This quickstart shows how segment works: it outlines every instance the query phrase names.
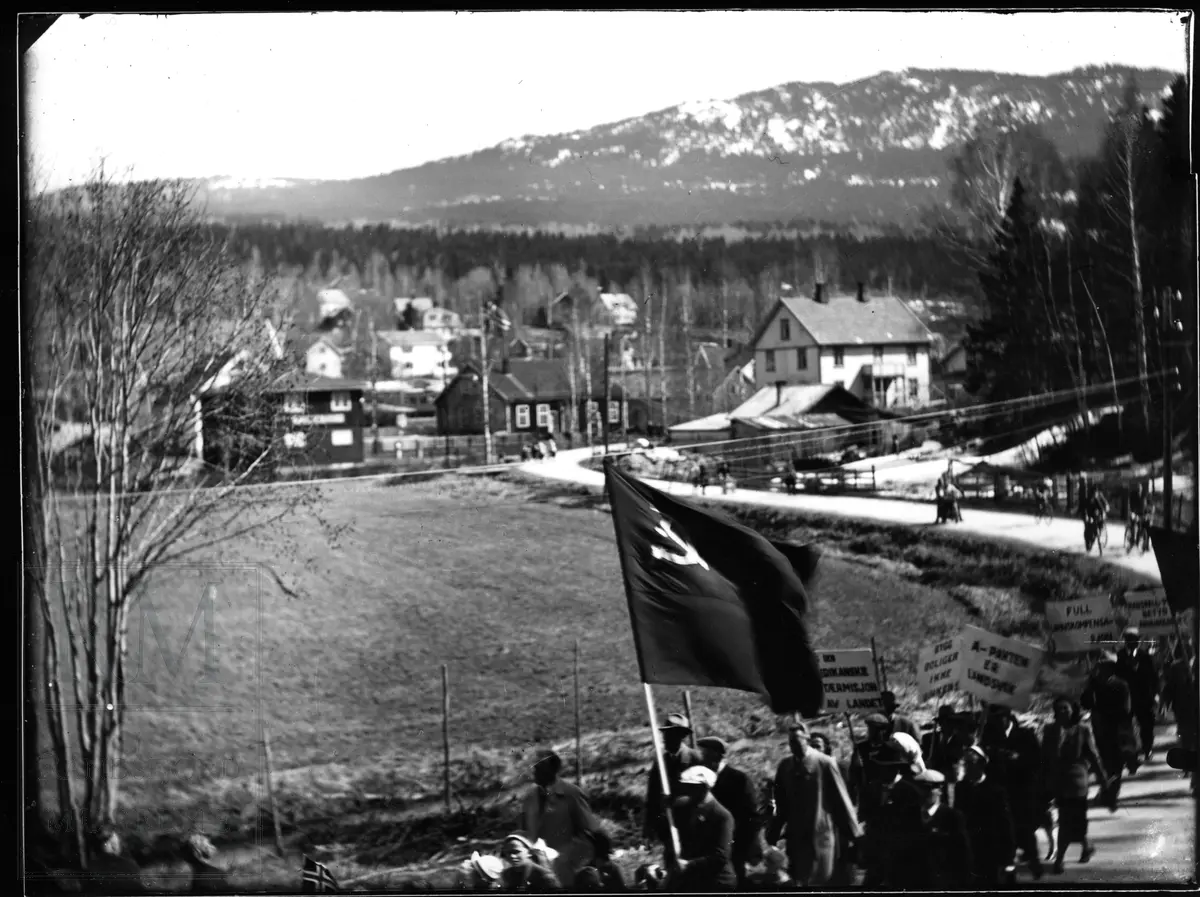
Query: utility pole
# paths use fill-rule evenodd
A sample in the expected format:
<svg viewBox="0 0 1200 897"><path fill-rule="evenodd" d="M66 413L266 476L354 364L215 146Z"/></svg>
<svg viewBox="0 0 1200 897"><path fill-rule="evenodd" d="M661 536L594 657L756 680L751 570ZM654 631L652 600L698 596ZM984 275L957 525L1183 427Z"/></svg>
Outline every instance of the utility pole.
<svg viewBox="0 0 1200 897"><path fill-rule="evenodd" d="M1163 476L1163 486L1164 528L1170 533L1173 529L1172 415L1171 391L1173 370L1170 364L1171 357L1169 353L1169 335L1174 315L1169 292L1160 293L1158 314L1160 330L1160 342L1162 362Z"/></svg>
<svg viewBox="0 0 1200 897"><path fill-rule="evenodd" d="M608 454L610 423L609 409L611 402L609 366L610 342L610 334L606 331L603 338L604 365L603 372L603 379L604 405L602 423L603 433L604 455Z"/></svg>
<svg viewBox="0 0 1200 897"><path fill-rule="evenodd" d="M481 401L483 417L484 453L484 465L491 465L492 461L490 420L489 359L487 336L489 324L489 318L487 304L488 300L484 297L481 301L481 380L482 392Z"/></svg>
<svg viewBox="0 0 1200 897"><path fill-rule="evenodd" d="M379 422L377 332L375 323L372 318L371 323L371 369L372 405L372 448L373 454L379 455L382 450Z"/></svg>
<svg viewBox="0 0 1200 897"><path fill-rule="evenodd" d="M622 333L618 343L618 358L621 377L621 399L620 404L622 441L628 450L628 403L627 372L625 362L625 352L629 334Z"/></svg>

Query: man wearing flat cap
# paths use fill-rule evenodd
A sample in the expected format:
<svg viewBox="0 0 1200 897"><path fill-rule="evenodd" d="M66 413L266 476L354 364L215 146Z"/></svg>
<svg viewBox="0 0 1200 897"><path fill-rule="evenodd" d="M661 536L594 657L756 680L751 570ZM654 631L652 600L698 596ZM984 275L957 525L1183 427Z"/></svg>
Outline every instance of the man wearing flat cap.
<svg viewBox="0 0 1200 897"><path fill-rule="evenodd" d="M844 856L862 835L854 807L834 759L811 747L807 725L797 719L789 725L789 745L792 755L780 762L774 779L775 812L768 829L766 841L773 845L785 836L789 863L789 873L798 886L820 886L830 883Z"/></svg>
<svg viewBox="0 0 1200 897"><path fill-rule="evenodd" d="M885 744L891 733L889 720L883 713L872 713L866 717L867 737L865 741L855 743L851 758L848 788L858 807L858 819L865 825L869 827L873 818L884 804L886 785L894 778L895 772L880 762Z"/></svg>
<svg viewBox="0 0 1200 897"><path fill-rule="evenodd" d="M1082 707L1091 711L1091 724L1101 762L1109 776L1109 782L1101 796L1101 802L1112 812L1116 811L1124 768L1138 760L1138 745L1133 720L1130 690L1127 684L1117 673L1117 657L1114 652L1104 651L1095 666L1079 702Z"/></svg>
<svg viewBox="0 0 1200 897"><path fill-rule="evenodd" d="M672 712L660 728L663 745L663 757L670 791L673 796L683 771L702 762L699 753L684 743L692 731L685 715ZM646 798L643 822L643 834L648 839L656 839L664 846L664 861L671 861L674 853L667 817L667 804L662 798L662 790L658 765L654 762L648 772Z"/></svg>
<svg viewBox="0 0 1200 897"><path fill-rule="evenodd" d="M962 813L972 848L973 857L972 888L990 890L1005 882L1005 872L1012 865L1016 850L1015 831L1006 791L988 772L989 760L985 751L976 744L965 749L963 758L964 776L956 788L954 808Z"/></svg>
<svg viewBox="0 0 1200 897"><path fill-rule="evenodd" d="M917 890L960 890L969 888L971 883L972 851L962 814L941 802L940 797L945 777L937 770L922 768L920 772L905 778L897 785L898 789L913 792L909 804L916 812L908 825L898 831L889 842L889 851L882 886L888 889Z"/></svg>
<svg viewBox="0 0 1200 897"><path fill-rule="evenodd" d="M588 865L592 858L593 848L589 835L600 827L586 797L578 787L559 778L562 760L554 751L544 750L538 753L533 769L534 786L527 794L522 805L522 829L535 840L540 839L559 854L552 863L554 873L563 887L570 888L578 870Z"/></svg>
<svg viewBox="0 0 1200 897"><path fill-rule="evenodd" d="M666 890L690 892L724 892L732 890L738 882L731 861L735 823L730 812L714 799L712 793L717 777L712 770L701 764L684 769L672 798L672 805L679 831L681 856L668 862L670 872L666 885Z"/></svg>
<svg viewBox="0 0 1200 897"><path fill-rule="evenodd" d="M732 862L739 889L746 885L746 866L759 863L763 855L762 829L763 823L757 791L748 775L727 762L728 747L720 738L706 737L697 741L703 764L717 775L712 790L712 797L730 812L734 822L734 835L732 853Z"/></svg>
<svg viewBox="0 0 1200 897"><path fill-rule="evenodd" d="M1129 626L1123 633L1123 645L1117 652L1117 674L1129 685L1133 715L1137 723L1141 741L1142 761L1148 763L1152 755L1154 739L1154 726L1160 689L1159 678L1154 661L1149 652L1140 646L1140 630L1135 626ZM1141 763L1135 762L1129 771L1135 772Z"/></svg>

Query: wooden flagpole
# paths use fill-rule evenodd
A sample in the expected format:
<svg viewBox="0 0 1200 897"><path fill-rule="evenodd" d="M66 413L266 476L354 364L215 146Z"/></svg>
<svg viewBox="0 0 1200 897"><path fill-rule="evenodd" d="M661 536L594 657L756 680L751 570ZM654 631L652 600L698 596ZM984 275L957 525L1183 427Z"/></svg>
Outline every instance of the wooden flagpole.
<svg viewBox="0 0 1200 897"><path fill-rule="evenodd" d="M876 642L873 635L870 640L872 654L876 672L877 682L883 691L887 691L886 673L880 660L876 647Z"/></svg>
<svg viewBox="0 0 1200 897"><path fill-rule="evenodd" d="M264 722L262 729L262 742L265 760L265 774L268 798L273 822L276 846L279 856L283 858L285 854L273 785L273 766L268 729Z"/></svg>
<svg viewBox="0 0 1200 897"><path fill-rule="evenodd" d="M695 750L696 744L696 738L695 725L690 696L690 691L685 690L683 698L686 717L690 728L689 739L690 746Z"/></svg>
<svg viewBox="0 0 1200 897"><path fill-rule="evenodd" d="M580 678L579 674L580 660L580 642L576 638L574 646L574 705L576 756L575 760L576 784L581 787L583 782L582 761L581 725L580 692Z"/></svg>
<svg viewBox="0 0 1200 897"><path fill-rule="evenodd" d="M664 759L664 751L652 694L652 689L650 683L643 683L656 759L656 764L659 772L662 797L675 857L680 857L681 853L680 841L670 808L670 787Z"/></svg>

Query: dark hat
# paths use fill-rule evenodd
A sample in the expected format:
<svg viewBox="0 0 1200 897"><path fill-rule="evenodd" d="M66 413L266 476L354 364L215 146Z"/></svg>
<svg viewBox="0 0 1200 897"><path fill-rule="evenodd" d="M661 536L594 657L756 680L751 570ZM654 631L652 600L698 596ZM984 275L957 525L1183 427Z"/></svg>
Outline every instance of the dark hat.
<svg viewBox="0 0 1200 897"><path fill-rule="evenodd" d="M727 745L722 739L712 736L703 738L697 740L696 744L697 748L713 750L718 756L723 757L727 754Z"/></svg>
<svg viewBox="0 0 1200 897"><path fill-rule="evenodd" d="M660 731L665 731L673 729L681 729L689 732L692 731L687 718L684 714L678 713L672 713L667 716L665 724L660 726Z"/></svg>
<svg viewBox="0 0 1200 897"><path fill-rule="evenodd" d="M561 768L562 761L560 756L552 750L546 749L542 749L537 752L534 762L535 766L545 764L549 764L553 765L557 768Z"/></svg>
<svg viewBox="0 0 1200 897"><path fill-rule="evenodd" d="M869 715L864 719L867 726L886 726L890 725L890 721L885 714L876 712Z"/></svg>

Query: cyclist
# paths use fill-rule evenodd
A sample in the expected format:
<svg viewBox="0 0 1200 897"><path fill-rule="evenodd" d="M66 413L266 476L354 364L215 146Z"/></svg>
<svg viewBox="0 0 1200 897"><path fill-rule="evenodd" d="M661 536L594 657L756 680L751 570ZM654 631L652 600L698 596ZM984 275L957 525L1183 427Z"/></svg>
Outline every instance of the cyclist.
<svg viewBox="0 0 1200 897"><path fill-rule="evenodd" d="M1134 533L1134 546L1143 541L1143 534L1146 530L1146 483L1135 483L1131 486L1128 499L1129 517L1129 523Z"/></svg>
<svg viewBox="0 0 1200 897"><path fill-rule="evenodd" d="M1085 534L1085 544L1090 549L1091 541L1098 535L1099 529L1106 517L1109 510L1109 504L1099 484L1094 484L1090 486L1088 497L1084 506Z"/></svg>
<svg viewBox="0 0 1200 897"><path fill-rule="evenodd" d="M1049 478L1045 478L1035 486L1035 496L1036 508L1039 515L1046 513L1049 509L1052 490L1052 483Z"/></svg>

